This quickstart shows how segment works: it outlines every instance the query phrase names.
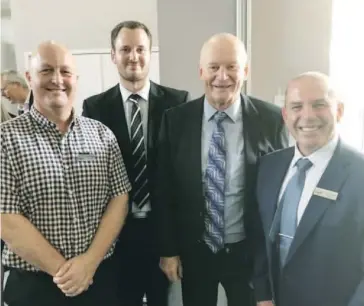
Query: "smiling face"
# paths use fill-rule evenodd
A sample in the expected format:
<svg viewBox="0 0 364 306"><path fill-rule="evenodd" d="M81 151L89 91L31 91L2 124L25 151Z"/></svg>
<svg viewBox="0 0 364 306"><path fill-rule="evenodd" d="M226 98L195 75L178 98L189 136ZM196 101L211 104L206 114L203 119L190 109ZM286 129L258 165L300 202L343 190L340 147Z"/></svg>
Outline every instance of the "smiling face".
<svg viewBox="0 0 364 306"><path fill-rule="evenodd" d="M204 82L205 88L205 92L208 102L218 109L224 109L228 107L237 100L240 94L243 83L247 75L247 67L246 63L247 59L245 50L243 45L235 36L226 34L224 35L218 35L209 40L204 46L201 52L200 67L200 77Z"/></svg>
<svg viewBox="0 0 364 306"><path fill-rule="evenodd" d="M76 89L77 79L74 62L71 54L64 48L55 44L45 44L38 49L38 53L32 60L31 72L27 73L27 77L34 94L34 104L40 108L53 109L60 109L62 108L71 109L73 105Z"/></svg>
<svg viewBox="0 0 364 306"><path fill-rule="evenodd" d="M111 54L113 63L116 65L122 80L133 83L146 80L148 76L151 56L151 42L145 30L138 28L134 29L122 28L118 34L114 42L115 48L112 49Z"/></svg>
<svg viewBox="0 0 364 306"><path fill-rule="evenodd" d="M329 87L327 79L316 75L305 75L294 80L290 83L287 89L285 106L282 110L283 117L290 132L296 140L298 147L302 154L307 156L327 144L333 137L336 131L337 124L342 117L344 108L342 103L337 100L334 93Z"/></svg>

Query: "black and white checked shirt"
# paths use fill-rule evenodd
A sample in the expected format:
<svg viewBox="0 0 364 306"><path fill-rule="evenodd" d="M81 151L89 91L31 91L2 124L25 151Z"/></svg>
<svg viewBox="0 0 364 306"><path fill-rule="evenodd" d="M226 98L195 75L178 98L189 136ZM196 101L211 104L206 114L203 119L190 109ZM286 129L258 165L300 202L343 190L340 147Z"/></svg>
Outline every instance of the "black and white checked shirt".
<svg viewBox="0 0 364 306"><path fill-rule="evenodd" d="M100 122L88 118L75 116L68 132L62 136L54 123L49 121L33 107L30 111L19 117L1 125L1 187L0 191L1 205L1 213L23 214L67 260L83 253L88 249L93 239L107 205L112 198L130 191L131 188L116 139L110 130ZM38 270L26 262L5 246L2 261L4 265L32 271ZM105 256L109 257L113 252L114 244Z"/></svg>

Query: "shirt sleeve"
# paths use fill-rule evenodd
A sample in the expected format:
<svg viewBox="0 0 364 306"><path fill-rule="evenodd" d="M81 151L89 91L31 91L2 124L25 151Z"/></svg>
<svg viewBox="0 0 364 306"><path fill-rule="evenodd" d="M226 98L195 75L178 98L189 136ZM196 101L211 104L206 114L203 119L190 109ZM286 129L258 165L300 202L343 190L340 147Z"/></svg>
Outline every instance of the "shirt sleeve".
<svg viewBox="0 0 364 306"><path fill-rule="evenodd" d="M109 159L109 194L111 198L127 193L131 190L131 185L129 181L125 166L121 152L116 139L110 130L110 132Z"/></svg>
<svg viewBox="0 0 364 306"><path fill-rule="evenodd" d="M2 129L1 134L1 144L0 173L0 213L17 214L21 214L19 192L18 183L15 176L13 169L11 165L11 160L7 151L4 138L5 138L4 132Z"/></svg>

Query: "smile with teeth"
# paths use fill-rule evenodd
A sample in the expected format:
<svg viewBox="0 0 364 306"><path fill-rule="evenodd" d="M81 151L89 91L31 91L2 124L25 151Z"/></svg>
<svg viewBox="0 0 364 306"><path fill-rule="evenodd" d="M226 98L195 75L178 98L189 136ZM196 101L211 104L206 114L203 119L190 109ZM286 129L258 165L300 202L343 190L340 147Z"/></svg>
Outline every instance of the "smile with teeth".
<svg viewBox="0 0 364 306"><path fill-rule="evenodd" d="M316 131L320 129L320 126L317 126L313 127L299 127L300 130L304 132L312 132Z"/></svg>
<svg viewBox="0 0 364 306"><path fill-rule="evenodd" d="M225 89L230 87L232 85L212 85L216 88L221 88Z"/></svg>

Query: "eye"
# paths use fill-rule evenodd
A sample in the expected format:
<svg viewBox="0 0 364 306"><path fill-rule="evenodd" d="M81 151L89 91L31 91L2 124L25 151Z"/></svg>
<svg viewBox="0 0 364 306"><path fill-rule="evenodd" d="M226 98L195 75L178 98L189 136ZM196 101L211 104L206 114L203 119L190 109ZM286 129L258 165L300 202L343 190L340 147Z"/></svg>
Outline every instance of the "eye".
<svg viewBox="0 0 364 306"><path fill-rule="evenodd" d="M300 105L294 105L290 108L293 110L297 111L301 109L303 107Z"/></svg>
<svg viewBox="0 0 364 306"><path fill-rule="evenodd" d="M145 52L145 48L143 47L138 47L137 50L138 53L144 53Z"/></svg>
<svg viewBox="0 0 364 306"><path fill-rule="evenodd" d="M62 70L62 72L61 70L62 74L69 76L73 75L72 74L72 72L68 70Z"/></svg>
<svg viewBox="0 0 364 306"><path fill-rule="evenodd" d="M40 71L40 72L46 74L44 73L48 73L52 71L53 70L49 68L45 68Z"/></svg>
<svg viewBox="0 0 364 306"><path fill-rule="evenodd" d="M219 66L215 65L209 67L210 70L215 72L216 71L219 69Z"/></svg>

